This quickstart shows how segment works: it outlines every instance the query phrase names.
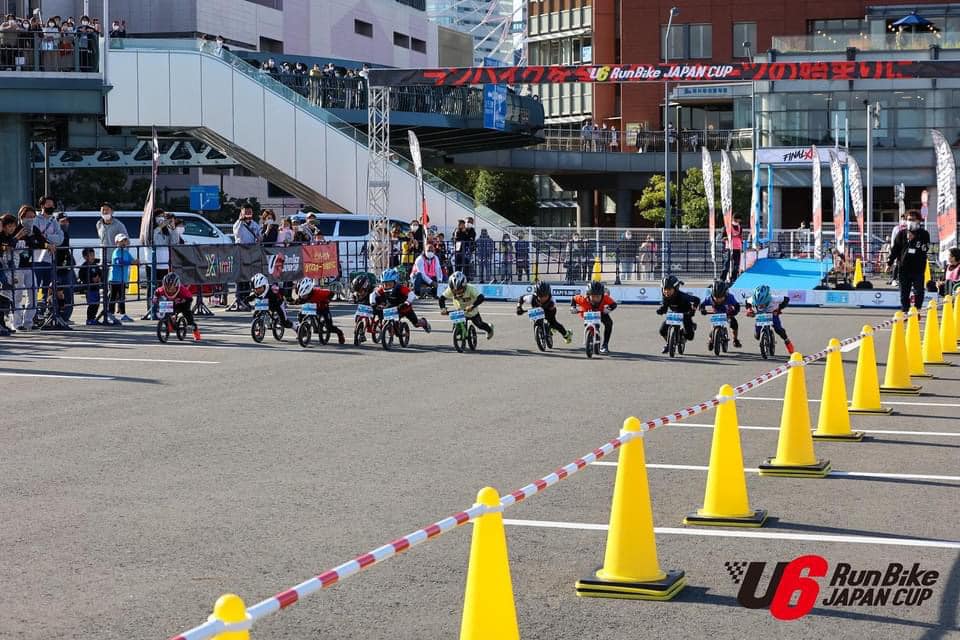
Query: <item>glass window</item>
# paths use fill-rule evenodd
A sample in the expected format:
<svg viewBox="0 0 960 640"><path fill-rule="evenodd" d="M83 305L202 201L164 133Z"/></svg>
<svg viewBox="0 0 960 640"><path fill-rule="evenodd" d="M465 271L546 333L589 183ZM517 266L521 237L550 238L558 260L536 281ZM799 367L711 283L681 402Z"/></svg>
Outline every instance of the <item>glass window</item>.
<svg viewBox="0 0 960 640"><path fill-rule="evenodd" d="M355 33L361 35L368 37L373 37L373 25L370 23L361 20L355 19L354 22Z"/></svg>
<svg viewBox="0 0 960 640"><path fill-rule="evenodd" d="M582 61L582 47L583 41L579 38L574 38L572 46L573 47L572 51L573 61L574 64L580 64Z"/></svg>
<svg viewBox="0 0 960 640"><path fill-rule="evenodd" d="M427 49L426 41L416 38L411 38L411 48L415 51L422 53L426 53Z"/></svg>
<svg viewBox="0 0 960 640"><path fill-rule="evenodd" d="M339 235L341 237L365 237L369 232L369 222L356 220L340 220Z"/></svg>
<svg viewBox="0 0 960 640"><path fill-rule="evenodd" d="M712 24L695 24L688 27L689 35L689 58L708 59L712 57Z"/></svg>
<svg viewBox="0 0 960 640"><path fill-rule="evenodd" d="M669 39L666 54L670 60L683 59L687 57L685 49L686 36L685 29L685 25L679 25L675 24L670 27ZM660 46L662 51L665 40L667 31L667 26L662 24L660 36ZM660 59L664 59L663 54Z"/></svg>
<svg viewBox="0 0 960 640"><path fill-rule="evenodd" d="M70 217L70 230L71 240L98 240L98 232L96 228L96 223L99 219L99 217Z"/></svg>
<svg viewBox="0 0 960 640"><path fill-rule="evenodd" d="M219 233L210 225L198 218L188 217L184 217L184 234L187 235L209 238L214 238L219 237Z"/></svg>
<svg viewBox="0 0 960 640"><path fill-rule="evenodd" d="M393 36L394 45L399 47L406 48L410 48L410 41L409 36L394 31Z"/></svg>
<svg viewBox="0 0 960 640"><path fill-rule="evenodd" d="M754 52L757 51L757 26L755 22L741 22L733 24L733 57L738 58L745 58L749 57L748 51L743 42L750 42L750 51Z"/></svg>

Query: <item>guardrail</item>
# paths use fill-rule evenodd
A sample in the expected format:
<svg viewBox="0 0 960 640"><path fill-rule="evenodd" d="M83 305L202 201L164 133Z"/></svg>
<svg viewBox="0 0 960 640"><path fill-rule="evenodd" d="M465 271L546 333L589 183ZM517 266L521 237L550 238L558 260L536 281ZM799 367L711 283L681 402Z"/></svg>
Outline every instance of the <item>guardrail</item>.
<svg viewBox="0 0 960 640"><path fill-rule="evenodd" d="M0 71L57 72L99 72L100 36L93 30L89 32L36 32L8 31L0 32Z"/></svg>
<svg viewBox="0 0 960 640"><path fill-rule="evenodd" d="M664 152L664 131L615 131L611 129L584 130L580 127L549 126L544 129L545 141L536 147L543 150L593 152ZM710 151L751 149L752 145L752 129L734 129L732 130L702 130L696 131L684 130L678 133L672 130L666 131L670 152L676 152L678 140L683 152L698 153L703 145Z"/></svg>
<svg viewBox="0 0 960 640"><path fill-rule="evenodd" d="M479 503L387 543L334 567L247 608L241 621L227 621L214 615L206 622L175 636L170 640L205 640L221 633L249 630L255 622L289 607L307 596L332 586L377 564L488 514L498 513L531 497L572 476L589 465L602 459L635 439L644 437L645 433L702 414L785 375L793 368L806 366L824 358L833 352L847 350L875 332L894 324L899 320L895 316L837 344L772 369L763 374L734 387L731 395L719 395L659 417L641 422L637 431L624 430L616 437L569 463L500 498L495 505Z"/></svg>

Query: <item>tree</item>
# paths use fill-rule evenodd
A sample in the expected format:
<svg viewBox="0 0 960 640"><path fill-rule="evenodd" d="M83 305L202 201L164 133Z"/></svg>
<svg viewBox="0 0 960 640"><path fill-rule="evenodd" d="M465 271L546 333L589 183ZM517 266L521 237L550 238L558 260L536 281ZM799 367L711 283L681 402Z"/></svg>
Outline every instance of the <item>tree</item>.
<svg viewBox="0 0 960 640"><path fill-rule="evenodd" d="M51 195L66 208L76 210L97 210L103 202L109 202L117 209L142 209L150 183L149 179L139 178L132 180L127 186L128 176L124 169L103 169L82 168L67 170L56 170L51 173Z"/></svg>
<svg viewBox="0 0 960 640"><path fill-rule="evenodd" d="M505 217L515 224L523 226L533 224L536 218L537 208L537 193L533 178L529 175L479 170L473 196L477 203L485 206Z"/></svg>
<svg viewBox="0 0 960 640"><path fill-rule="evenodd" d="M681 215L672 221L676 225L686 225L693 228L706 228L709 209L704 188L702 170L698 168L690 168L684 174L681 184ZM637 206L642 216L653 223L664 224L664 178L662 174L656 174L651 177L643 191ZM751 185L749 173L733 174L732 189L733 211L748 214L751 200ZM714 177L715 211L718 229L722 224L722 211L720 195L720 167L714 166ZM671 181L671 195L676 195L676 183Z"/></svg>
<svg viewBox="0 0 960 640"><path fill-rule="evenodd" d="M479 171L474 169L463 169L443 167L431 169L431 173L460 191L472 197L474 193Z"/></svg>
<svg viewBox="0 0 960 640"><path fill-rule="evenodd" d="M642 217L656 224L663 224L665 221L665 202L664 179L663 174L654 174L649 180L647 185L642 192L640 200L636 204ZM674 182L670 182L671 194L675 193L676 186Z"/></svg>

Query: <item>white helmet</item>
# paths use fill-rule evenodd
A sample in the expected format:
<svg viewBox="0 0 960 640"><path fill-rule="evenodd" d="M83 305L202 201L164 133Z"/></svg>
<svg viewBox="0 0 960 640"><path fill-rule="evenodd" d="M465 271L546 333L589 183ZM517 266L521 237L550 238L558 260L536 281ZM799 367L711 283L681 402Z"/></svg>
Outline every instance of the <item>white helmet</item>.
<svg viewBox="0 0 960 640"><path fill-rule="evenodd" d="M464 273L460 271L456 271L449 277L448 284L452 290L457 291L463 290L467 283L467 278Z"/></svg>
<svg viewBox="0 0 960 640"><path fill-rule="evenodd" d="M304 277L299 283L297 287L297 292L298 298L302 299L307 297L314 290L315 284L314 280L308 277Z"/></svg>
<svg viewBox="0 0 960 640"><path fill-rule="evenodd" d="M258 294L258 297L265 297L269 289L269 282L266 276L261 273L257 273L259 274L255 274L251 280L251 286L255 291L263 286L263 293Z"/></svg>

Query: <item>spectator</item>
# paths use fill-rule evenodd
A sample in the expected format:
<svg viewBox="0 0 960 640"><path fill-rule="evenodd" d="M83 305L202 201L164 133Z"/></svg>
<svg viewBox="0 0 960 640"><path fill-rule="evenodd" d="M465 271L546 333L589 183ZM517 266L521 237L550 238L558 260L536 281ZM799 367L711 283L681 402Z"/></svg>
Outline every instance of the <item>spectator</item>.
<svg viewBox="0 0 960 640"><path fill-rule="evenodd" d="M172 217L168 218L164 209L156 208L153 213L155 226L152 239L154 253L156 265L156 274L151 280L155 283L160 283L165 275L170 271L170 247L179 243L175 229L175 221Z"/></svg>
<svg viewBox="0 0 960 640"><path fill-rule="evenodd" d="M954 295L960 281L960 248L954 247L949 249L947 263L945 267L943 279L938 282L938 291L941 296Z"/></svg>
<svg viewBox="0 0 960 640"><path fill-rule="evenodd" d="M114 218L112 205L108 203L103 203L100 208L101 214L101 218L96 224L100 245L104 252L101 256L106 260L107 256L106 249L113 249L114 239L118 234L129 235L125 226L121 221Z"/></svg>
<svg viewBox="0 0 960 640"><path fill-rule="evenodd" d="M17 218L8 213L0 217L0 336L9 336L12 329L6 325L6 314L13 314L14 306L14 287L16 246L18 241L16 237Z"/></svg>
<svg viewBox="0 0 960 640"><path fill-rule="evenodd" d="M47 22L42 31L42 36L40 42L42 71L59 71L59 31L58 20L51 18Z"/></svg>
<svg viewBox="0 0 960 640"><path fill-rule="evenodd" d="M276 241L278 245L284 246L288 246L294 241L294 232L290 218L285 218L282 222L278 231Z"/></svg>
<svg viewBox="0 0 960 640"><path fill-rule="evenodd" d="M607 151L609 144L609 131L607 127L606 123L603 123L600 130L600 135L597 146L596 151Z"/></svg>
<svg viewBox="0 0 960 640"><path fill-rule="evenodd" d="M633 239L631 230L624 231L622 240L617 244L616 255L618 263L618 274L625 280L635 277L637 259L639 252L639 244Z"/></svg>
<svg viewBox="0 0 960 640"><path fill-rule="evenodd" d="M261 227L253 218L253 206L249 203L243 203L240 213L233 226L235 244L242 245L255 245L261 241ZM250 311L250 306L246 300L249 294L249 280L242 279L236 283L236 308L240 311Z"/></svg>
<svg viewBox="0 0 960 640"><path fill-rule="evenodd" d="M410 222L410 230L413 234L420 247L424 247L424 242L425 234L423 228L418 220L415 219Z"/></svg>
<svg viewBox="0 0 960 640"><path fill-rule="evenodd" d="M581 152L590 151L591 149L591 145L592 131L591 122L588 118L584 123L581 129L581 139L580 148Z"/></svg>
<svg viewBox="0 0 960 640"><path fill-rule="evenodd" d="M736 213L731 226L732 236L726 239L725 263L719 279L726 281L728 273L730 274L729 283L735 282L739 274L741 255L743 244L742 216Z"/></svg>
<svg viewBox="0 0 960 640"><path fill-rule="evenodd" d="M515 256L517 272L517 277L520 282L531 278L530 265L530 243L525 238L524 232L521 231L516 234L518 239L515 246Z"/></svg>
<svg viewBox="0 0 960 640"><path fill-rule="evenodd" d="M499 247L500 251L499 278L504 282L508 283L512 281L512 272L514 260L514 246L509 234L505 232L502 236Z"/></svg>
<svg viewBox="0 0 960 640"><path fill-rule="evenodd" d="M465 237L466 269L465 273L471 280L476 276L472 268L475 252L476 246L475 246L477 235L474 223L474 217L468 216L465 223Z"/></svg>
<svg viewBox="0 0 960 640"><path fill-rule="evenodd" d="M610 144L609 144L611 152L619 152L619 143L618 134L617 130L615 126L611 126L609 132Z"/></svg>
<svg viewBox="0 0 960 640"><path fill-rule="evenodd" d="M443 278L443 272L441 262L435 253L432 246L427 246L422 254L418 256L413 266L411 273L415 295L422 298L428 295L436 299L438 282Z"/></svg>
<svg viewBox="0 0 960 640"><path fill-rule="evenodd" d="M440 261L443 270L444 278L448 277L452 272L452 266L450 262L448 248L446 242L444 233L440 233L436 236L434 245L437 256Z"/></svg>
<svg viewBox="0 0 960 640"><path fill-rule="evenodd" d="M464 258L465 248L465 238L466 228L464 219L457 220L457 228L455 229L452 237L453 243L454 258L453 265L455 271L463 271L465 262Z"/></svg>
<svg viewBox="0 0 960 640"><path fill-rule="evenodd" d="M81 16L80 25L77 29L77 38L76 45L80 52L80 56L81 70L90 71L97 69L98 67L97 53L98 49L98 34L89 17L90 16Z"/></svg>
<svg viewBox="0 0 960 640"><path fill-rule="evenodd" d="M321 69L317 63L314 63L313 67L310 69L308 77L308 87L309 89L308 98L311 103L319 106L323 106L320 99L320 91L323 73Z"/></svg>
<svg viewBox="0 0 960 640"><path fill-rule="evenodd" d="M114 20L111 26L110 33L110 38L122 38L126 37L126 24L125 20Z"/></svg>
<svg viewBox="0 0 960 640"><path fill-rule="evenodd" d="M658 251L658 246L653 235L647 235L644 241L639 248L639 278L642 280L652 279Z"/></svg>
<svg viewBox="0 0 960 640"><path fill-rule="evenodd" d="M478 268L478 281L482 283L489 282L493 274L492 265L494 256L495 246L494 241L490 238L486 229L482 229L479 237L476 242L476 248Z"/></svg>
<svg viewBox="0 0 960 640"><path fill-rule="evenodd" d="M137 259L129 249L129 238L124 234L119 234L113 239L116 246L112 253L109 274L109 307L106 324L119 325L123 322L133 322L132 318L126 315L125 306L125 300L126 290L129 279L131 266L138 263ZM114 315L117 309L122 316L119 321Z"/></svg>
<svg viewBox="0 0 960 640"><path fill-rule="evenodd" d="M56 214L56 218L60 226L63 237L62 241L55 252L56 282L58 287L57 292L60 318L67 324L72 324L71 320L74 304L74 286L77 282L74 270L75 262L70 246L69 219L66 213L61 211Z"/></svg>
<svg viewBox="0 0 960 640"><path fill-rule="evenodd" d="M406 267L408 270L408 274L414 263L416 255L418 255L420 246L416 239L414 232L410 230L402 241L401 246L401 265Z"/></svg>
<svg viewBox="0 0 960 640"><path fill-rule="evenodd" d="M271 209L267 209L262 212L261 217L262 240L263 244L272 246L278 243L279 232L279 227L276 221L276 215Z"/></svg>
<svg viewBox="0 0 960 640"><path fill-rule="evenodd" d="M33 267L37 290L44 290L45 300L51 300L47 296L53 291L52 286L54 279L55 248L63 242L63 231L59 223L54 217L54 200L49 196L45 196L39 200L40 210L33 227L43 236L45 242L43 249L34 249L33 262Z"/></svg>
<svg viewBox="0 0 960 640"><path fill-rule="evenodd" d="M15 70L19 33L21 25L14 15L8 13L0 25L0 70Z"/></svg>
<svg viewBox="0 0 960 640"><path fill-rule="evenodd" d="M97 315L99 308L102 277L102 270L99 263L95 256L95 249L89 247L82 250L82 256L84 261L79 270L79 281L81 285L80 291L84 294L87 305L87 312L86 325L91 326L97 324Z"/></svg>
<svg viewBox="0 0 960 640"><path fill-rule="evenodd" d="M926 284L924 278L928 260L928 254L930 243L930 235L922 226L919 212L913 209L907 213L907 228L901 231L896 235L888 262L888 266L892 266L894 261L899 261L899 282L902 311L909 312L911 304L910 295L913 294L913 306L922 310Z"/></svg>
<svg viewBox="0 0 960 640"><path fill-rule="evenodd" d="M36 226L36 210L28 205L22 205L18 213L19 224L14 231L13 239L17 240L15 262L15 282L17 287L14 292L14 303L19 306L19 310L14 314L14 323L17 330L27 330L32 329L36 310L36 293L33 268L33 257L36 249L44 247L46 242L42 234ZM26 296L26 304L23 304L23 296Z"/></svg>

